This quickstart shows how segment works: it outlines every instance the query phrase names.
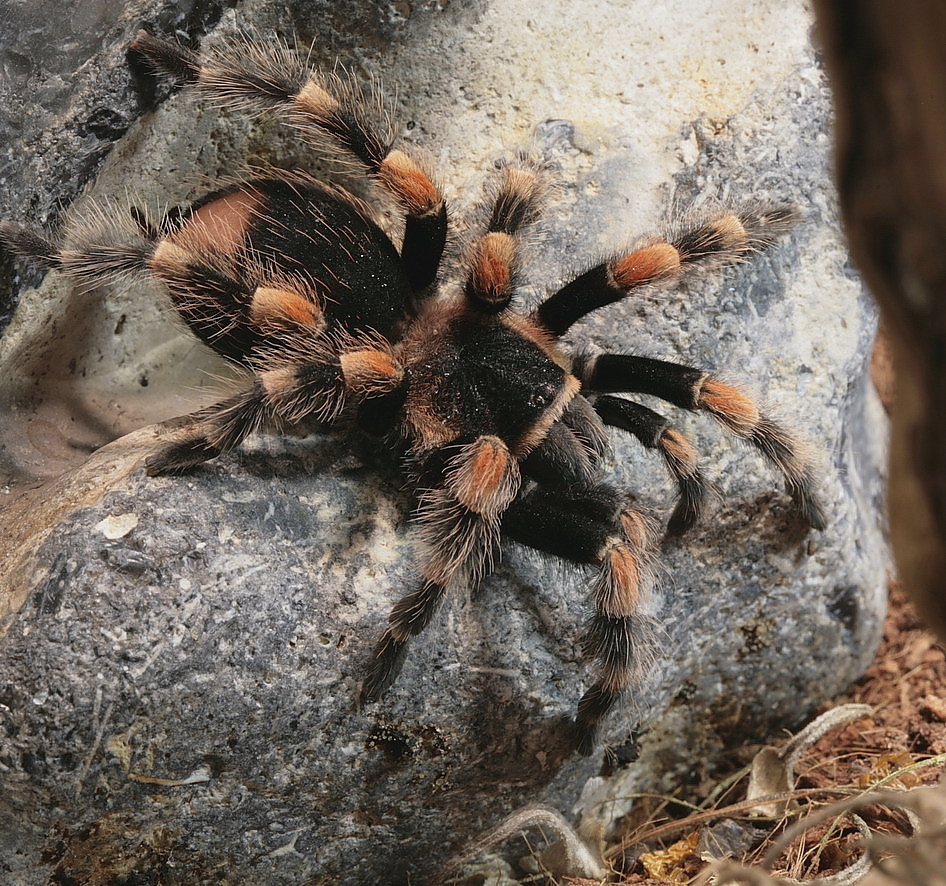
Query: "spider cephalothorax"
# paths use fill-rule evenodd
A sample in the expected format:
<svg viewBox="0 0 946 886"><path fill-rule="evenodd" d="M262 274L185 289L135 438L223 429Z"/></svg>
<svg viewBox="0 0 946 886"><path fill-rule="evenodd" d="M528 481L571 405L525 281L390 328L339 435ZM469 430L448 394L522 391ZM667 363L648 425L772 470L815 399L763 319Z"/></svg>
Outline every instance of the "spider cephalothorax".
<svg viewBox="0 0 946 886"><path fill-rule="evenodd" d="M575 730L581 750L591 750L599 722L636 677L644 630L639 605L651 539L650 520L630 504L630 495L600 479L609 426L629 432L661 454L679 490L667 531L680 534L698 520L707 488L693 446L659 414L616 393L650 394L684 409L704 411L757 448L780 470L801 513L814 528L824 525L811 470L796 441L742 394L703 370L640 356L572 354L559 340L578 319L646 284L675 279L687 264L733 261L767 246L797 220L792 208L754 206L718 212L594 266L550 296L531 314L516 310L522 230L537 221L543 197L542 172L526 162L501 169L486 201L484 220L461 258L455 282L440 271L449 228L445 199L427 171L373 122L368 103L349 81L312 70L288 48L245 39L202 59L188 49L141 33L132 46L159 70L173 74L215 100L235 106L272 108L305 137L341 152L398 203L405 220L399 249L378 224L369 206L346 191L298 174L275 173L238 180L155 222L136 208L133 229L95 221L59 245L32 231L4 222L0 235L12 248L84 281L141 273L163 282L176 312L199 339L252 374L249 389L200 412L147 465L152 475L181 472L238 445L264 422L353 417L363 429L400 440L416 490L415 524L420 542L419 585L396 604L368 667L361 699L375 701L396 679L411 637L426 628L445 593L459 585L475 583L488 569L502 536L575 562L599 566L584 646L598 673L579 703Z"/></svg>

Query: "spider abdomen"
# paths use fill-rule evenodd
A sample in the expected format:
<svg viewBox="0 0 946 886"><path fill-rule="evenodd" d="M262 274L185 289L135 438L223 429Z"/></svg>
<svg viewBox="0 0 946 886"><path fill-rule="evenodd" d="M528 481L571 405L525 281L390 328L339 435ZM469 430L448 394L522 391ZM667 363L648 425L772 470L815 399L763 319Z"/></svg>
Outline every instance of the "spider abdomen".
<svg viewBox="0 0 946 886"><path fill-rule="evenodd" d="M245 364L270 333L282 326L311 327L315 333L336 325L351 333L374 331L389 337L405 313L411 291L400 258L392 242L354 197L315 182L271 178L250 181L211 193L181 213L175 221L165 223L165 237L156 246L150 268L166 284L176 310L199 339L230 359Z"/></svg>

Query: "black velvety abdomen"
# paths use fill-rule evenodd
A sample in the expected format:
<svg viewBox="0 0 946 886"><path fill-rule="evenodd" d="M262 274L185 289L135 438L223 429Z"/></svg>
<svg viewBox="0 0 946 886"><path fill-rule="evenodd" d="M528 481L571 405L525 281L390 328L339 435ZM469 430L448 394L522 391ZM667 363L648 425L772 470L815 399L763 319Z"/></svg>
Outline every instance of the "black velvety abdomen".
<svg viewBox="0 0 946 886"><path fill-rule="evenodd" d="M166 285L177 313L202 341L227 358L246 364L256 348L265 347L273 329L265 314L278 325L293 319L316 330L341 327L351 332L375 331L389 337L404 315L412 293L395 246L354 199L317 183L274 178L250 181L211 193L169 221L165 239L156 249L152 270ZM275 314L272 297L261 298L260 288L275 295Z"/></svg>

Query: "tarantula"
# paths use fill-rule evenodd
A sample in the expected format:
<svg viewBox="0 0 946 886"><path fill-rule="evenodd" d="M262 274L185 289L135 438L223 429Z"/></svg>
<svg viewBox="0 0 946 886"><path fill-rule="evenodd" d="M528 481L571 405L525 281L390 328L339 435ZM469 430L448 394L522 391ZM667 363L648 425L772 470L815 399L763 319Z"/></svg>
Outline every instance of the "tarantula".
<svg viewBox="0 0 946 886"><path fill-rule="evenodd" d="M523 230L538 220L544 191L540 169L526 162L507 165L494 177L478 232L467 245L453 283L441 270L450 227L446 201L428 170L404 147L396 147L387 127L351 79L320 73L286 46L245 38L206 56L141 31L131 46L159 72L172 75L224 106L273 109L305 139L336 150L397 202L405 222L400 248L383 232L369 206L346 190L297 174L248 175L154 221L135 208L133 229L91 224L66 246L29 229L3 222L0 235L12 249L84 282L141 274L161 281L178 316L203 343L253 374L249 389L194 414L175 439L146 461L150 475L180 473L233 448L265 422L336 421L347 415L368 432L398 439L417 495L413 520L420 542L419 585L395 604L366 671L360 699L374 702L390 687L401 669L411 639L426 627L449 589L476 583L488 568L501 536L573 562L599 566L583 648L598 665L595 679L579 701L575 724L578 749L591 751L600 722L635 678L644 630L638 608L652 532L627 493L600 479L609 426L626 431L662 456L679 490L666 531L675 535L695 524L708 490L693 447L662 415L616 393L651 394L675 406L708 413L733 434L755 445L782 474L799 511L813 528L825 526L811 466L798 443L743 394L702 369L630 354L575 354L559 340L583 316L651 283L676 279L690 264L732 262L768 246L798 220L792 207L755 205L718 212L594 266L549 296L530 314L515 309Z"/></svg>

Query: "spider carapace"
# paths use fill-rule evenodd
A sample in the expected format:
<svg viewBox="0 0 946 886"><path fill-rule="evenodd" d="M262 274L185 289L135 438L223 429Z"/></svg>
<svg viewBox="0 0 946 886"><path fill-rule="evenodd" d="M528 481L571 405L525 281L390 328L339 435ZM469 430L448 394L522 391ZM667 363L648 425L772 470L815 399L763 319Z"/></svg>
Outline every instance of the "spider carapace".
<svg viewBox="0 0 946 886"><path fill-rule="evenodd" d="M630 354L574 352L559 341L577 320L645 285L676 279L688 266L736 261L769 245L798 220L792 207L750 205L706 215L603 261L564 285L530 312L517 308L523 232L538 221L544 194L542 169L526 160L504 166L489 182L479 221L449 275L442 268L450 227L445 199L428 170L405 148L395 147L390 125L350 79L321 73L284 45L245 37L204 56L141 32L132 46L158 71L173 75L220 105L273 110L304 138L338 153L397 204L405 224L399 248L379 225L370 206L344 189L296 173L249 174L156 221L136 207L127 225L99 214L59 240L4 222L0 234L12 249L84 282L141 274L163 283L176 313L202 342L249 371L248 389L193 415L189 424L147 462L150 474L179 473L233 448L263 423L350 419L369 432L398 441L417 495L413 521L419 541L418 582L394 607L367 667L360 698L374 702L388 689L400 671L410 640L428 625L445 593L481 579L504 536L569 561L597 566L583 646L596 671L579 703L574 725L578 749L591 751L602 719L639 675L647 622L639 610L655 522L631 504L631 495L601 478L610 427L629 433L661 456L678 490L666 531L678 535L699 519L707 489L693 446L661 415L621 394L649 394L683 409L704 411L759 450L782 474L799 511L813 527L822 528L824 517L813 491L814 473L801 445L743 394L705 370Z"/></svg>

